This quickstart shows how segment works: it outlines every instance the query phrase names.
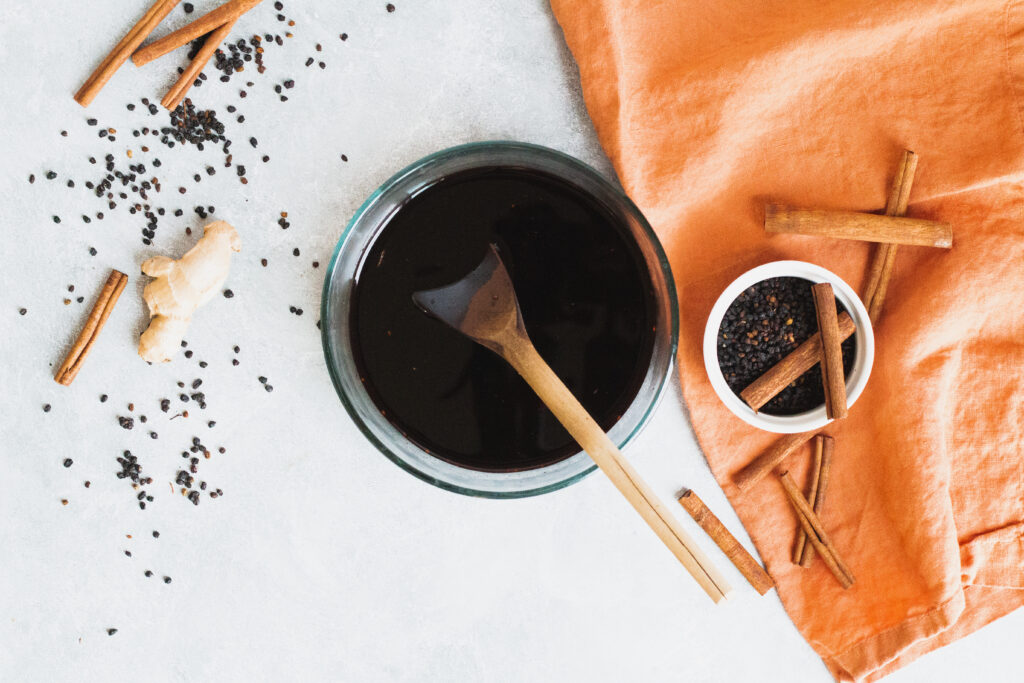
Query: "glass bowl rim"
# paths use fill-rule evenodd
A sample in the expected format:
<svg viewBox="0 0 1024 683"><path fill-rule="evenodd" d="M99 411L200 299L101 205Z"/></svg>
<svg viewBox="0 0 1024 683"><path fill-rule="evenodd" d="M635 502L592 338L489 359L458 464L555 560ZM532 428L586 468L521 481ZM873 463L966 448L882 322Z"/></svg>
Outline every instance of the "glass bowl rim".
<svg viewBox="0 0 1024 683"><path fill-rule="evenodd" d="M586 163L568 154L542 145L510 140L489 140L456 145L433 152L405 166L379 185L361 204L351 217L338 239L325 272L321 293L320 320L327 322L332 277L351 233L371 207L394 186L411 174L429 165L455 157L494 150L515 151L551 157L590 177L605 187L608 191L636 221L655 253L664 278L668 301L670 335L666 370L659 379L651 399L636 425L618 445L620 449L630 442L646 425L665 392L669 375L675 367L679 335L679 307L676 288L669 261L660 240L642 212L620 187ZM542 486L518 491L488 491L469 488L436 478L420 470L390 449L362 419L342 383L328 336L328 325L322 323L320 333L327 369L336 392L351 419L361 432L379 451L400 468L419 479L444 490L474 497L497 499L525 498L556 491L579 481L598 468L593 461L583 470L565 478Z"/></svg>

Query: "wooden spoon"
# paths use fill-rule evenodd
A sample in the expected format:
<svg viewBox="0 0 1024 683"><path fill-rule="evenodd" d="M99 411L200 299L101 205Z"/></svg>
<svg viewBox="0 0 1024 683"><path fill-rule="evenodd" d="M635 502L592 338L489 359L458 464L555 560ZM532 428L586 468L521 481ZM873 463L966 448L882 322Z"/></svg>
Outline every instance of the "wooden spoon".
<svg viewBox="0 0 1024 683"><path fill-rule="evenodd" d="M602 429L540 356L528 337L512 282L495 248L492 244L481 264L461 280L441 288L414 293L413 299L422 309L504 358L526 381L571 435L583 448L708 594L716 603L728 597L731 589L708 559L683 530L674 517L658 499Z"/></svg>

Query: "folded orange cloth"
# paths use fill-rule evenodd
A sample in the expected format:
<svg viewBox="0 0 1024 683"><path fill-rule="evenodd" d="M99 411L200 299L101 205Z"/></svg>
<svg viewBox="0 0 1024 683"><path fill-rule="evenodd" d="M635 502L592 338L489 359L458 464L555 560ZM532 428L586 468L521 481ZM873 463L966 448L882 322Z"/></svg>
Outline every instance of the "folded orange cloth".
<svg viewBox="0 0 1024 683"><path fill-rule="evenodd" d="M1024 5L983 0L715 0L551 0L579 66L585 102L625 188L652 222L669 252L681 298L680 368L684 394L705 456L778 584L779 595L792 620L838 680L873 680L1024 605L1024 293ZM955 229L953 250L901 247L877 335L874 375L847 419L828 428L838 443L823 521L858 581L844 592L819 560L804 570L789 561L797 524L776 478L770 476L741 494L731 476L777 437L746 426L718 402L702 367L701 338L711 305L725 286L748 267L790 257L822 264L862 290L871 246L862 243L763 233L763 207L767 202L864 211L881 209L903 148L915 150L920 160L907 215L951 222ZM801 482L810 450L787 463Z"/></svg>

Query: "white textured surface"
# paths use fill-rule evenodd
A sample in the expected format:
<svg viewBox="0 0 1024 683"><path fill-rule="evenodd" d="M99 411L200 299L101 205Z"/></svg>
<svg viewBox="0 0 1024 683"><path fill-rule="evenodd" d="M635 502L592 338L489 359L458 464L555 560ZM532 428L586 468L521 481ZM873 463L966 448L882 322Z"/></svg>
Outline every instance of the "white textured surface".
<svg viewBox="0 0 1024 683"><path fill-rule="evenodd" d="M0 549L0 680L279 680L420 681L829 680L824 667L791 625L773 592L759 599L707 541L702 541L738 589L734 601L715 609L601 475L544 498L501 502L470 499L437 490L405 474L370 447L348 419L327 378L315 324L320 280L310 261L326 262L346 220L366 195L396 169L435 149L472 140L511 138L552 145L608 170L581 104L575 68L543 0L396 2L390 15L381 1L288 3L296 36L286 49L267 49L268 70L245 101L235 95L244 79L206 84L193 94L199 104L238 104L248 122L228 126L251 182L243 187L227 169L197 185L189 177L202 164L200 152L151 146L164 161L162 203L187 209L182 219L164 218L153 249L140 245L141 219L120 209L85 226L77 216L102 208L83 188L90 154L139 147L127 132L149 117L124 110L130 95L158 100L182 57L176 54L141 69L126 66L86 113L69 97L96 61L142 11L143 2L5 1L0 49L9 93L2 103L2 255L0 267ZM137 266L145 256L189 247L183 228L203 224L190 210L201 201L238 226L245 242L229 280L235 299L216 298L197 318L188 339L197 356L149 368L134 355L135 340L144 323ZM734 531L740 529L691 437L676 388L629 455L667 500L682 484L692 486ZM1011 678L1024 621L1019 613L892 676L895 682ZM74 386L58 387L50 378L111 266L128 271L131 283ZM229 451L201 464L200 477L225 490L225 497L194 507L167 489L192 434ZM169 422L156 401L178 394L174 381L204 377L209 414ZM142 512L125 482L115 479L116 457L126 447L138 454L158 499ZM276 26L270 0L239 24L237 35ZM152 419L128 433L115 423L129 401ZM86 117L122 129L115 144L99 143ZM293 75L298 83L286 105L275 102L270 84ZM252 134L273 161L261 165L245 141ZM69 283L87 303L62 304ZM327 71L301 66L308 55L327 61ZM285 209L293 226L284 232L274 222ZM264 393L256 376L268 376L276 391ZM41 177L51 167L62 175L50 183ZM288 313L289 304L306 309L302 318ZM237 342L241 366L229 365ZM178 203L177 185L190 188Z"/></svg>

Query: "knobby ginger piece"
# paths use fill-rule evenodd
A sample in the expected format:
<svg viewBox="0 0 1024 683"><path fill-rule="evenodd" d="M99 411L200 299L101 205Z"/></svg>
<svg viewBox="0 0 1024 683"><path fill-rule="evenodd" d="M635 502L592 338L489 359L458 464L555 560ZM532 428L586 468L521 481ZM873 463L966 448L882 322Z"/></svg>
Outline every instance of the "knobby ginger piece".
<svg viewBox="0 0 1024 683"><path fill-rule="evenodd" d="M142 273L155 278L142 292L152 318L146 331L141 335L138 352L143 359L150 363L170 361L180 348L194 311L207 302L220 290L228 275L232 251L241 251L240 239L234 227L223 221L216 221L206 226L202 238L177 261L160 255L149 259L142 264Z"/></svg>

